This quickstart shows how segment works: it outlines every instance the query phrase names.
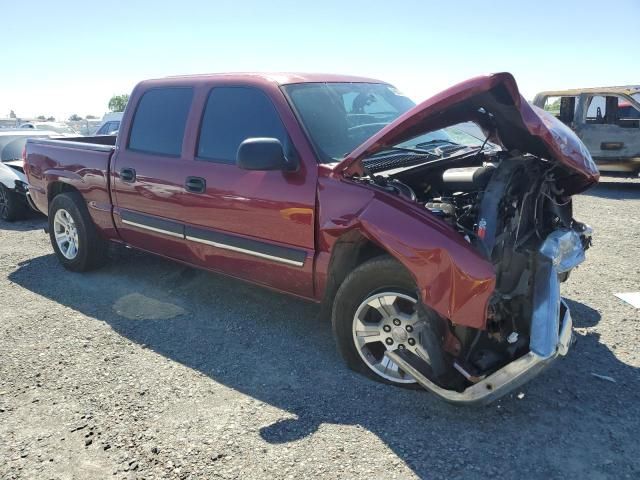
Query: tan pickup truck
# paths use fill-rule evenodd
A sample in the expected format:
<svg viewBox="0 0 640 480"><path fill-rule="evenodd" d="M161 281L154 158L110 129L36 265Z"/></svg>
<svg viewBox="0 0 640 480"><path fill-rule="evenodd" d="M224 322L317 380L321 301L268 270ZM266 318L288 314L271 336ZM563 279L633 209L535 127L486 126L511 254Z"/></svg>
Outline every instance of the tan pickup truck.
<svg viewBox="0 0 640 480"><path fill-rule="evenodd" d="M589 150L598 167L601 171L630 173L634 175L640 173L640 86L605 87L542 92L536 95L533 104L553 114L565 124L573 129Z"/></svg>

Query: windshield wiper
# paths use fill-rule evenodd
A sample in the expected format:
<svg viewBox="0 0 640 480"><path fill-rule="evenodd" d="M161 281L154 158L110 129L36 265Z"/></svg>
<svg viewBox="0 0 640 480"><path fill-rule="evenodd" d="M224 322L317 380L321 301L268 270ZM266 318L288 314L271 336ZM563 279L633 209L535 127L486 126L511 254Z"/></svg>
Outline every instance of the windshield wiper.
<svg viewBox="0 0 640 480"><path fill-rule="evenodd" d="M444 144L452 145L453 146L461 146L460 144L444 139L433 139L428 141L419 143L420 144L416 144L416 147L420 147L421 148L425 146Z"/></svg>
<svg viewBox="0 0 640 480"><path fill-rule="evenodd" d="M402 152L406 152L424 155L434 156L434 154L430 151L415 148L403 147L391 146L393 147L388 147L381 151L371 156L370 158L376 157L380 155L389 154L387 153L391 151Z"/></svg>

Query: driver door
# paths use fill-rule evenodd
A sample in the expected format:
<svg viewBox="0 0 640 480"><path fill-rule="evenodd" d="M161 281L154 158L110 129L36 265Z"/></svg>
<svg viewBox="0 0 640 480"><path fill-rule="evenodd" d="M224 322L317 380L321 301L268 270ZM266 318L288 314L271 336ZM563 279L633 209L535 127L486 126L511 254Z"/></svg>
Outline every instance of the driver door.
<svg viewBox="0 0 640 480"><path fill-rule="evenodd" d="M313 296L312 273L314 250L314 228L317 170L308 166L315 163L315 158L299 158L300 168L296 172L242 170L236 164L236 153L241 142L248 138L263 137L277 138L284 145L286 156L298 156L298 150L293 144L272 98L259 88L221 84L204 89L199 94L203 111L195 116L200 119L199 134L192 139L194 144L187 149L195 153L186 161L183 176L200 181L201 189L184 192L183 213L186 237L194 262L206 267L278 289L309 297ZM278 90L271 95L281 94Z"/></svg>

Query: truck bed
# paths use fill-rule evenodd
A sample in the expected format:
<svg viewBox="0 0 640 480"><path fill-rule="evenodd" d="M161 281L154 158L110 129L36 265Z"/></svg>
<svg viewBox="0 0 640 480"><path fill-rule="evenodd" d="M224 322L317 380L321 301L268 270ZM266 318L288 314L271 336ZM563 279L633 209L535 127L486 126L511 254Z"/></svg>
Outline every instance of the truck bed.
<svg viewBox="0 0 640 480"><path fill-rule="evenodd" d="M34 144L59 145L80 149L87 150L111 151L115 146L117 136L113 136L68 137L56 138L30 138L27 143Z"/></svg>
<svg viewBox="0 0 640 480"><path fill-rule="evenodd" d="M89 212L95 223L105 229L114 229L111 217L111 199L109 189L110 160L115 148L116 136L95 136L93 137L77 137L53 139L28 139L26 146L25 166L29 173L29 191L35 206L42 212L47 214L50 200L56 192L71 189L80 192L86 200Z"/></svg>

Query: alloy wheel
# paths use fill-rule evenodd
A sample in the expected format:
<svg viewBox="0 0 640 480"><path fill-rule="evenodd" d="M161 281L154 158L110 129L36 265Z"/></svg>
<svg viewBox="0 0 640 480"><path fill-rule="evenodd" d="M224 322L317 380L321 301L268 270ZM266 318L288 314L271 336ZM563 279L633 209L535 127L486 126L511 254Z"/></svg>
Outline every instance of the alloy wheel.
<svg viewBox="0 0 640 480"><path fill-rule="evenodd" d="M386 350L407 349L427 361L424 355L424 350L418 349L419 343L419 336L417 302L415 298L401 293L393 292L382 292L373 295L364 300L356 311L353 321L353 340L359 355L365 363L374 373L391 382L408 384L416 381L383 354Z"/></svg>
<svg viewBox="0 0 640 480"><path fill-rule="evenodd" d="M77 227L71 215L64 209L60 209L55 212L53 226L55 239L58 247L63 256L69 260L73 260L77 256L79 247Z"/></svg>

